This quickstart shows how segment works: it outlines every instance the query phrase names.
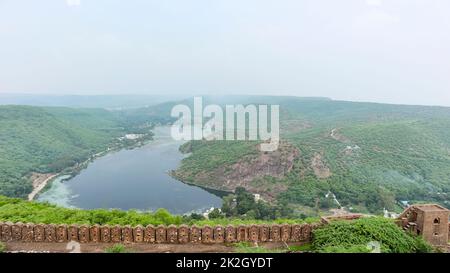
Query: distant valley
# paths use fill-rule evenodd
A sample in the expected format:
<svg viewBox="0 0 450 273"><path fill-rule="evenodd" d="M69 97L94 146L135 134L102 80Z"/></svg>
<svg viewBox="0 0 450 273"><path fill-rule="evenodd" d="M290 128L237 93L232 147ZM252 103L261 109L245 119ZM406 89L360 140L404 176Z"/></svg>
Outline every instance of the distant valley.
<svg viewBox="0 0 450 273"><path fill-rule="evenodd" d="M271 204L283 204L299 214L315 215L318 211L343 207L349 211L380 213L383 208L395 211L401 210L402 202L436 202L448 206L450 187L450 108L440 107L410 106L338 101L322 98L229 96L225 97L205 97L206 103L229 104L279 104L282 142L279 150L270 154L262 153L257 149L258 141L192 141L181 146L180 150L188 154L179 167L172 172L173 177L190 184L217 190L232 191L241 186ZM90 159L93 155L112 149L118 149L136 145L133 141L119 140L126 134L145 134L151 142L152 126L159 124L169 124L174 120L169 116L171 107L181 101L168 102L159 104L111 111L98 108L76 108L20 106L0 106L0 195L25 198L32 190L31 175L35 173L57 173ZM190 99L181 100L189 105Z"/></svg>

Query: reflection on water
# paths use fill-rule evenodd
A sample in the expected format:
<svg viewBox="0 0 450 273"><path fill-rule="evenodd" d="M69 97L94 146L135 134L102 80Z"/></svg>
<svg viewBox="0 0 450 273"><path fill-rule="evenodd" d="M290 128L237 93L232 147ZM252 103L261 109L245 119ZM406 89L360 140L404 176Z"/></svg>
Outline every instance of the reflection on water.
<svg viewBox="0 0 450 273"><path fill-rule="evenodd" d="M173 140L170 136L168 127L157 127L155 131L155 140L145 146L131 150L124 150L109 154L94 161L78 175L66 181L67 177L60 177L54 180L50 189L39 196L38 201L45 201L67 207L75 207L88 209L97 208L110 208L148 210L155 210L159 208L165 208L174 213L180 214L195 211L199 212L212 207L220 207L222 202L220 198L200 188L182 183L168 175L168 171L175 169L184 156L177 150L181 143Z"/></svg>

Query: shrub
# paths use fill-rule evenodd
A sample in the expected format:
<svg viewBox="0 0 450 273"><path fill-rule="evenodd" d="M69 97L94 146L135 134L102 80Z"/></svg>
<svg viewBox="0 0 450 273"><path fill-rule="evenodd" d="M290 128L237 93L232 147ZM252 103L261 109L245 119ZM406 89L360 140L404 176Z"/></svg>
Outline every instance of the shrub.
<svg viewBox="0 0 450 273"><path fill-rule="evenodd" d="M225 218L225 215L218 209L216 208L210 212L208 216L210 220L211 219L216 219Z"/></svg>
<svg viewBox="0 0 450 273"><path fill-rule="evenodd" d="M0 253L2 253L6 251L6 245L4 243L0 242Z"/></svg>
<svg viewBox="0 0 450 273"><path fill-rule="evenodd" d="M369 248L365 245L353 245L349 246L327 246L319 250L318 251L318 252L323 253L369 253L371 252Z"/></svg>
<svg viewBox="0 0 450 273"><path fill-rule="evenodd" d="M339 221L333 222L318 229L313 232L313 249L317 252L370 252L366 245L370 242L379 242L381 247L381 252L392 253L405 253L428 252L432 252L432 247L427 244L423 239L407 234L396 225L392 220L378 217L372 217L368 218L364 218L352 221Z"/></svg>

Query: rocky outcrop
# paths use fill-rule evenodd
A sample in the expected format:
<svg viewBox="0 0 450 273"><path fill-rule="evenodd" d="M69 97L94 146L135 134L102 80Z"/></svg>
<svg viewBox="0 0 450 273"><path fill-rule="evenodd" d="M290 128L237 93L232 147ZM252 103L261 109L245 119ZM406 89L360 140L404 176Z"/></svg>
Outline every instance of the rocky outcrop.
<svg viewBox="0 0 450 273"><path fill-rule="evenodd" d="M325 163L323 159L323 157L321 153L315 153L314 157L312 159L311 166L316 176L317 177L321 179L325 179L331 176L331 171Z"/></svg>
<svg viewBox="0 0 450 273"><path fill-rule="evenodd" d="M286 142L281 142L278 149L273 152L263 152L259 151L255 154L249 155L239 159L236 163L229 165L221 166L210 172L203 172L196 175L193 183L202 186L213 189L228 191L233 191L238 187L243 187L253 193L258 193L269 199L273 198L279 193L287 189L286 185L279 183L276 185L273 183L268 184L261 180L266 176L277 178L282 178L293 169L295 159L300 156L300 151L294 146ZM183 180L183 174L175 172L175 176Z"/></svg>

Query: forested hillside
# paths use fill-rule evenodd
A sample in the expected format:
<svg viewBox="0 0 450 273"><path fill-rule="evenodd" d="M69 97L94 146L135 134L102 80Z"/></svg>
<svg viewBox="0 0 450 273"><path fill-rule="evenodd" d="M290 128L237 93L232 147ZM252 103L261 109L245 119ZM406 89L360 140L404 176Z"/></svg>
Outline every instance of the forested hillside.
<svg viewBox="0 0 450 273"><path fill-rule="evenodd" d="M183 145L181 150L191 153L172 174L183 181L209 188L231 191L238 187L243 187L252 192L261 194L262 198L272 203L287 204L293 209L303 213L306 208L325 209L339 207L331 192L335 195L340 204L350 210L365 212L379 212L383 208L399 210L398 201L423 202L438 202L448 207L450 187L450 108L440 107L409 106L337 101L321 98L271 97L204 97L204 104L280 104L282 146L276 153L261 153L257 148L258 142L222 141L195 141ZM191 105L191 99L148 107L116 111L97 109L80 109L21 106L0 106L0 195L23 197L31 191L30 173L54 173L85 160L90 156L106 149L126 133L140 133L147 132L152 123L167 123L174 119L169 116L172 105L180 103Z"/></svg>
<svg viewBox="0 0 450 273"><path fill-rule="evenodd" d="M339 206L336 202L325 195L331 191L342 205L352 210L366 212L380 212L383 207L392 210L399 210L398 203L404 200L412 202L427 201L438 202L448 206L450 190L450 108L394 105L337 101L317 98L255 97L236 98L226 103L280 104L281 134L284 141L300 152L294 158L292 167L283 171L284 175L280 175L279 166L273 162L267 166L266 174L261 176L259 162L268 156L257 151L256 144L250 146L237 141L215 142L198 141L193 144L186 144L192 154L184 160L176 173L177 177L188 182L214 188L221 188L214 182L230 174L235 166L242 167L242 162L250 162L238 171L235 175L253 168L255 175L237 183L229 182L227 189L242 186L270 200L275 199L299 208L306 206L325 209ZM286 162L282 166L290 166L286 158L280 157L280 162ZM289 154L284 144L281 154Z"/></svg>
<svg viewBox="0 0 450 273"><path fill-rule="evenodd" d="M120 113L99 109L46 108L27 106L0 106L0 195L19 197L24 197L33 189L29 177L32 172L45 173L59 172L65 168L84 161L94 154L105 150L118 140L118 138L126 133L149 131L148 127L138 127Z"/></svg>

